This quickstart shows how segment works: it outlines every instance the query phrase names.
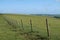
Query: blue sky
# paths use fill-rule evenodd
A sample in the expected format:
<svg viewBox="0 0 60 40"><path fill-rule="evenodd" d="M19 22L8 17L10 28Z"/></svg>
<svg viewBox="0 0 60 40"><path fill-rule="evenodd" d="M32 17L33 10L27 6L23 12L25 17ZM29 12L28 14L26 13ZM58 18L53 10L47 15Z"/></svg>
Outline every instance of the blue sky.
<svg viewBox="0 0 60 40"><path fill-rule="evenodd" d="M14 13L27 14L60 14L60 0L0 0L0 13Z"/></svg>

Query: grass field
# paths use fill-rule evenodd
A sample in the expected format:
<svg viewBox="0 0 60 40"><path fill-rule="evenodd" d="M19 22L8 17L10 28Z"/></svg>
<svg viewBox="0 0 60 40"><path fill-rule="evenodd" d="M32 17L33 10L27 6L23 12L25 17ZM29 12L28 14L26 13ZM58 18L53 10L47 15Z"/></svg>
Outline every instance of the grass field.
<svg viewBox="0 0 60 40"><path fill-rule="evenodd" d="M22 27L21 22L21 18L23 23L24 32L30 32L31 30L30 19L32 20L32 24L33 28L32 26L33 30L34 31L38 31L40 33L35 33L41 35L43 37L47 37L46 25L46 21L45 21L47 17L49 26L50 36L50 40L60 40L60 19L55 18L46 16L39 16L25 15L0 15L0 40L30 40L26 38L25 39L24 35L18 34L23 31L18 31L18 30L22 29L21 25ZM4 20L3 16L8 20L11 22L13 22L13 23L16 27L16 29L17 31L11 31L14 29L13 26L9 25L6 21L7 20ZM33 35L34 35L34 34L33 33Z"/></svg>

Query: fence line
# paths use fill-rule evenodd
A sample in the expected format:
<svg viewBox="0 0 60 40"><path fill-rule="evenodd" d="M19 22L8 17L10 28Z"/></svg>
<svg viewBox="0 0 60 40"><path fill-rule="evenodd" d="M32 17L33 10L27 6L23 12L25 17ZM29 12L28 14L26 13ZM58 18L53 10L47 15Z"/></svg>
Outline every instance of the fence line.
<svg viewBox="0 0 60 40"><path fill-rule="evenodd" d="M16 29L16 25L15 24L13 25L14 22L12 20L10 21L9 22L9 18L8 20L5 16L4 18L8 23L10 25L14 26L15 28ZM49 27L48 29L49 25L48 27L48 21L46 17L46 24L47 32L48 40L49 40L50 35L49 34ZM33 25L32 27L33 23L32 25L32 20L30 18L30 22L31 32L33 32ZM22 19L20 20L22 29L24 31L23 23ZM17 24L18 24L17 20L16 22L15 20L16 24ZM17 26L18 26L19 25L17 25ZM11 22L12 21L12 23ZM16 31L16 30L15 30L15 31Z"/></svg>
<svg viewBox="0 0 60 40"><path fill-rule="evenodd" d="M10 25L14 28L14 31L16 31L16 24L14 24L15 20L14 22L9 20L9 19L3 16L3 19Z"/></svg>

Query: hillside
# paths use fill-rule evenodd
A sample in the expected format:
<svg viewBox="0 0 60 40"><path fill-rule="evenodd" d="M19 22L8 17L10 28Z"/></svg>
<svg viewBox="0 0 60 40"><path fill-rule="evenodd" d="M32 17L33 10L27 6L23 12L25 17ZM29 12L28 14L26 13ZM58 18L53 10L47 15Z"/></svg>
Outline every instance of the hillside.
<svg viewBox="0 0 60 40"><path fill-rule="evenodd" d="M29 32L31 31L30 19L32 22L32 28L34 32L39 32L35 34L33 33L32 37L33 36L38 34L43 37L47 37L46 24L46 19L47 17L49 26L50 36L50 40L60 40L60 19L52 18L54 17L44 16L40 16L26 15L9 15L5 14L7 15L0 15L0 33L1 37L0 35L1 38L0 39L3 40L28 40L26 39L30 40L30 39L27 38L31 36L29 36L26 38L25 35L21 35L21 32ZM21 19L23 23L23 26L24 30L22 28ZM9 21L4 20L6 19ZM13 30L16 29L15 31ZM10 24L9 25L9 23L10 23ZM14 28L15 27L17 28ZM20 30L20 31L19 32L19 30ZM22 33L22 34L23 34L24 33ZM16 37L16 35L17 35L17 36ZM35 37L34 36L34 38L35 38ZM37 40L38 40L38 39L37 38ZM4 19L4 18L5 18L5 19ZM22 30L23 30L23 31L22 31Z"/></svg>

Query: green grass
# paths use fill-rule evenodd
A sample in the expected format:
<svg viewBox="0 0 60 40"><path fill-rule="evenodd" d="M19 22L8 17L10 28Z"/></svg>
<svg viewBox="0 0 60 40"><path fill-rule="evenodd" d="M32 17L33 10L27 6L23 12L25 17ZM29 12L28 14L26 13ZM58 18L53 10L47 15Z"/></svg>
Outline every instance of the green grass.
<svg viewBox="0 0 60 40"><path fill-rule="evenodd" d="M22 27L21 27L21 18L23 22L24 32L29 32L29 31L32 31L30 30L31 27L30 27L30 23L29 23L30 19L32 20L32 24L33 24L32 26L33 26L33 31L38 31L39 33L38 34L40 34L41 36L47 37L46 24L45 23L47 23L45 22L46 17L48 19L48 23L49 23L49 30L50 30L50 40L60 40L60 19L57 19L52 17L48 17L48 16L32 16L32 15L2 15L5 16L10 22L14 22L15 26L17 27L17 30L22 29ZM20 31L15 32L11 30L14 28L7 23L0 14L0 38L1 40L26 40L26 38L24 37L24 35L20 35L20 34L18 34L18 36L16 36L18 32L19 33ZM17 39L16 38L17 37ZM15 37L16 36L16 37Z"/></svg>
<svg viewBox="0 0 60 40"><path fill-rule="evenodd" d="M23 37L19 36L21 37L17 39L16 38L17 33L11 30L12 28L12 26L11 26L5 21L1 15L0 16L0 40L25 40L21 38Z"/></svg>

